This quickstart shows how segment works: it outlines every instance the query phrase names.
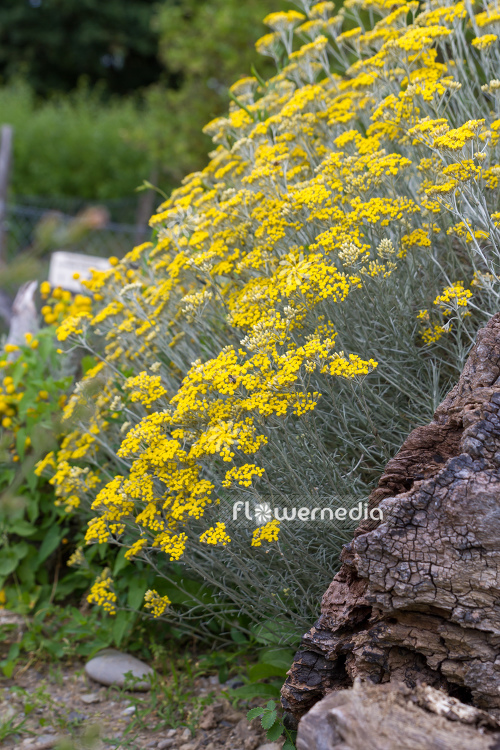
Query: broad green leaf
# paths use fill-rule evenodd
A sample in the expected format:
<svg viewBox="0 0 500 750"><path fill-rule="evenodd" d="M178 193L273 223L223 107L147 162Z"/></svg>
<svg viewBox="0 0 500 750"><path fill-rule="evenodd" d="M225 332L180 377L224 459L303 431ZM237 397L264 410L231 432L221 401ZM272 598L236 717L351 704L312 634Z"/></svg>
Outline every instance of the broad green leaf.
<svg viewBox="0 0 500 750"><path fill-rule="evenodd" d="M47 559L58 546L66 531L57 525L53 525L48 531L40 547L37 560L37 565L39 565Z"/></svg>
<svg viewBox="0 0 500 750"><path fill-rule="evenodd" d="M251 682L256 682L262 679L270 677L284 677L286 673L286 670L267 664L258 663L249 668L248 674Z"/></svg>
<svg viewBox="0 0 500 750"><path fill-rule="evenodd" d="M27 554L29 547L26 543L23 542L9 547L4 547L0 552L0 576L7 576L15 570L20 560Z"/></svg>
<svg viewBox="0 0 500 750"><path fill-rule="evenodd" d="M266 733L266 738L271 742L276 741L283 733L283 727L280 722L276 722Z"/></svg>
<svg viewBox="0 0 500 750"><path fill-rule="evenodd" d="M20 520L15 521L9 529L9 533L16 534L20 536L29 536L37 532L37 528L32 524L22 519L18 519Z"/></svg>
<svg viewBox="0 0 500 750"><path fill-rule="evenodd" d="M264 709L259 707L255 708L254 708L247 712L247 719L250 721L262 715L264 711Z"/></svg>
<svg viewBox="0 0 500 750"><path fill-rule="evenodd" d="M116 615L113 627L113 639L117 648L119 648L124 636L129 629L134 618L134 613L121 611Z"/></svg>
<svg viewBox="0 0 500 750"><path fill-rule="evenodd" d="M115 563L113 569L113 577L119 574L130 562L125 558L125 553L127 552L127 548L123 547L120 551L115 559Z"/></svg>
<svg viewBox="0 0 500 750"><path fill-rule="evenodd" d="M246 637L241 631L234 627L231 627L230 634L232 639L235 643L243 645L244 644L248 643L248 639Z"/></svg>
<svg viewBox="0 0 500 750"><path fill-rule="evenodd" d="M269 620L253 626L252 631L257 641L265 645L271 645L283 643L299 643L301 636L295 625L288 620Z"/></svg>
<svg viewBox="0 0 500 750"><path fill-rule="evenodd" d="M130 582L127 599L128 606L137 611L141 607L145 593L148 588L148 580L143 576L133 578Z"/></svg>
<svg viewBox="0 0 500 750"><path fill-rule="evenodd" d="M277 714L276 710L270 711L266 709L266 711L263 715L261 719L261 724L264 729L269 730L273 726L277 719Z"/></svg>
<svg viewBox="0 0 500 750"><path fill-rule="evenodd" d="M282 669L286 672L290 667L293 661L294 655L294 651L286 648L272 647L273 648L268 648L262 651L259 656L259 662L268 665Z"/></svg>

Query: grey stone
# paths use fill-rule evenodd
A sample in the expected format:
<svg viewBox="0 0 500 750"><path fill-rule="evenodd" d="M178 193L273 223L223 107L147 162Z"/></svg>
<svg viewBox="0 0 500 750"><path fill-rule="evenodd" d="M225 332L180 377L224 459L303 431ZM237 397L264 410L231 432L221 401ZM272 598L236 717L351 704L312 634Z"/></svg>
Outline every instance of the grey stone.
<svg viewBox="0 0 500 750"><path fill-rule="evenodd" d="M7 705L0 708L0 723L6 723L12 719L16 715L16 711L14 707L9 705Z"/></svg>
<svg viewBox="0 0 500 750"><path fill-rule="evenodd" d="M135 657L125 653L112 649L106 649L100 652L87 663L85 667L85 671L88 676L95 681L105 685L115 685L122 688L125 685L127 673L132 673L133 677L138 678L151 677L154 673L153 669ZM141 680L135 683L131 689L144 691L150 689L150 680Z"/></svg>
<svg viewBox="0 0 500 750"><path fill-rule="evenodd" d="M88 704L92 704L101 702L101 696L97 693L87 693L89 694L84 694L80 695L80 699L83 703Z"/></svg>
<svg viewBox="0 0 500 750"><path fill-rule="evenodd" d="M121 712L121 715L124 716L128 716L134 714L136 710L136 708L134 705L130 705Z"/></svg>
<svg viewBox="0 0 500 750"><path fill-rule="evenodd" d="M174 745L175 741L176 740L172 737L164 739L158 742L157 746L157 750L166 750Z"/></svg>
<svg viewBox="0 0 500 750"><path fill-rule="evenodd" d="M272 743L266 743L258 747L257 750L281 750L282 746L283 745L274 742Z"/></svg>

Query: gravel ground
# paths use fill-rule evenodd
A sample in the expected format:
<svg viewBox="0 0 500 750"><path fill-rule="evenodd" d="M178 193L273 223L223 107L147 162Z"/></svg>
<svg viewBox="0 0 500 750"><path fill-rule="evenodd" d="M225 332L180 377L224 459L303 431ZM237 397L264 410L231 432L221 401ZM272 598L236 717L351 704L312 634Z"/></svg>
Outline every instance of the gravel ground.
<svg viewBox="0 0 500 750"><path fill-rule="evenodd" d="M168 719L169 702L175 703L170 682L160 676L159 690L148 693L127 692L114 688L105 688L89 679L84 672L83 664L55 666L42 665L21 667L12 678L0 680L0 747L24 750L77 749L102 750L109 748L156 748L162 750L255 750L279 750L280 744L267 745L258 719L249 723L245 717L247 706L243 711L233 707L215 677L202 677L194 680L191 686L182 722Z"/></svg>

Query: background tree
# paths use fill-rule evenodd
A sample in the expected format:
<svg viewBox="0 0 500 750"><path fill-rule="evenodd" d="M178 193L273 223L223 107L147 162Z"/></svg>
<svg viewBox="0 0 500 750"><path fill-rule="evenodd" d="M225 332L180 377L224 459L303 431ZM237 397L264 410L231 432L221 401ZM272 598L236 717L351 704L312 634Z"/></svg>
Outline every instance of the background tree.
<svg viewBox="0 0 500 750"><path fill-rule="evenodd" d="M155 82L162 71L157 54L159 37L150 24L157 0L105 0L22 0L3 0L0 7L0 74L6 82L21 74L38 95L46 95L55 91L69 91L75 87L83 74L91 84L104 80L109 91L124 94Z"/></svg>

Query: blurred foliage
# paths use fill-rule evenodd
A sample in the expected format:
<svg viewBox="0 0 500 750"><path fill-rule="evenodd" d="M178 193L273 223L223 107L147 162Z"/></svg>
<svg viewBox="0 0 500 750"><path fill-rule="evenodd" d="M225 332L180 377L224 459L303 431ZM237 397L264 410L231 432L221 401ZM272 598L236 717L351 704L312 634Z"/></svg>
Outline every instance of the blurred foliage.
<svg viewBox="0 0 500 750"><path fill-rule="evenodd" d="M165 89L162 84L148 91L149 110L156 121L148 121L142 134L136 129L134 136L136 142L150 143L155 152L155 158L176 182L188 172L203 165L208 151L212 146L211 140L200 131L209 120L226 112L229 100L227 88L239 78L248 75L254 65L262 77L268 77L274 70L272 62L264 60L255 50L255 41L269 30L262 22L267 13L290 7L291 2L264 0L254 0L250 3L231 0L182 0L176 3L165 2L160 5L154 22L159 34L159 53L166 69L176 76L177 88Z"/></svg>
<svg viewBox="0 0 500 750"><path fill-rule="evenodd" d="M109 92L124 94L155 82L160 75L161 67L157 57L157 33L152 29L151 19L157 0L105 0L10 0L2 0L0 7L0 75L6 80L22 75L37 94L46 95L55 91L70 91L76 87L81 76L85 75L91 84L104 81Z"/></svg>
<svg viewBox="0 0 500 750"><path fill-rule="evenodd" d="M101 646L113 644L118 646L126 633L131 630L146 589L154 583L155 575L149 571L137 572L120 553L104 544L81 551L86 508L80 516L70 517L63 506L54 502L54 488L34 471L37 460L49 449L57 446L61 434L60 415L75 374L85 372L96 363L91 357L69 361L59 357L53 326L49 325L39 330L35 337L27 333L25 346L6 345L0 368L0 604L25 615L47 610L54 601L77 606L103 564L124 577L120 592L125 610L120 617L111 619ZM68 314L68 310L84 307L81 294L73 298L68 292L54 290L55 297L44 301L53 302L51 319ZM39 646L53 656L64 656L63 646L50 638ZM72 567L71 557L78 548L79 567ZM49 316L46 305L43 309L46 320ZM31 645L32 633L26 644Z"/></svg>
<svg viewBox="0 0 500 750"><path fill-rule="evenodd" d="M11 186L16 195L47 195L100 201L129 196L147 178L169 192L187 172L202 168L212 141L201 132L206 122L228 110L228 86L255 66L264 78L272 73L272 64L257 55L253 43L267 30L261 19L268 11L288 7L290 3L259 0L244 4L235 0L167 0L155 6L150 0L135 0L124 7L117 0L104 4L91 0L75 1L45 0L36 8L10 0L0 8L0 67L8 84L0 89L0 121L14 125L14 163ZM101 65L100 45L111 45L116 36L125 50L132 46L121 70ZM150 48L152 64L145 75L134 54L135 44ZM124 30L115 33L115 15L121 15ZM61 92L42 99L37 95L52 91ZM129 92L128 96L109 96L114 91ZM72 18L77 31L67 32ZM148 32L146 16L154 29ZM43 19L40 28L33 19ZM157 51L162 64L154 58ZM118 84L123 76L127 84ZM60 93L74 86L67 94Z"/></svg>
<svg viewBox="0 0 500 750"><path fill-rule="evenodd" d="M8 356L17 353L17 359L4 358L0 362L2 381L0 397L0 587L5 598L29 611L41 597L48 601L53 595L54 582L58 578L61 553L51 559L68 532L69 521L64 513L54 505L53 490L46 480L37 477L33 471L36 461L48 447L56 445L57 416L64 402L64 394L71 384L72 378L63 376L56 351L53 329L45 329L34 339L28 333L26 345L18 349L11 347ZM7 583L7 595L2 587Z"/></svg>
<svg viewBox="0 0 500 750"><path fill-rule="evenodd" d="M114 98L104 103L99 89L92 90L82 87L68 95L55 97L44 102L39 102L27 84L18 80L11 85L0 89L0 121L12 124L14 128L14 161L12 173L12 188L14 193L24 195L76 196L90 200L103 200L130 195L151 169L151 156L135 149L121 137L135 127L140 120L138 104L131 98Z"/></svg>

